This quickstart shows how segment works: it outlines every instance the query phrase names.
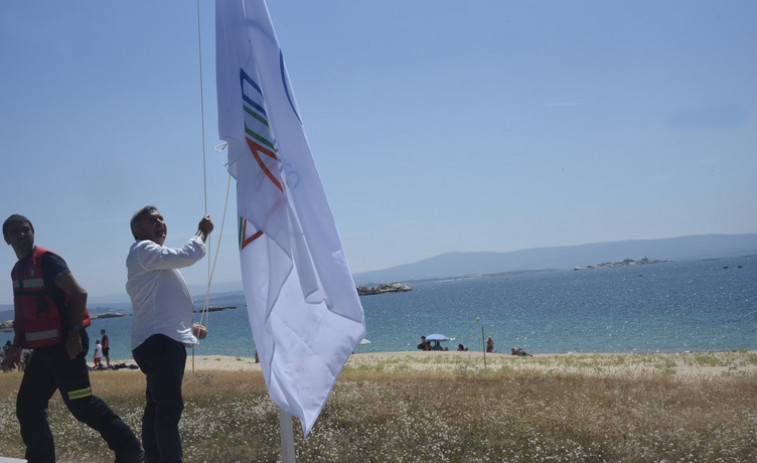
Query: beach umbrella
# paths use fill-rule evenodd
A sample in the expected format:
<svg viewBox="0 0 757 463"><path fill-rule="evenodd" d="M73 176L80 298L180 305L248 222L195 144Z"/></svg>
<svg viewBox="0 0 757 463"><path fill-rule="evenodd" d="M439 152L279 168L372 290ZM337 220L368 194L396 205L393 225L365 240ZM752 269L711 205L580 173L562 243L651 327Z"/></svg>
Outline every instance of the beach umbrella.
<svg viewBox="0 0 757 463"><path fill-rule="evenodd" d="M436 334L431 334L427 336L426 335L426 340L429 341L449 341L452 339L442 334L434 333Z"/></svg>

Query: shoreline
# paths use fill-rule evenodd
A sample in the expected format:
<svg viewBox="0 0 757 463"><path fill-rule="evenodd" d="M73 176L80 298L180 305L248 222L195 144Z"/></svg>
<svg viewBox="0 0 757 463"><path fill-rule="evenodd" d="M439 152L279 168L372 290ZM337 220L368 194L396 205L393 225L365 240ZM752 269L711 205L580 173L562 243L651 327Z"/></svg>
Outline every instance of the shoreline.
<svg viewBox="0 0 757 463"><path fill-rule="evenodd" d="M486 371L529 371L547 373L579 373L597 375L643 376L653 374L662 374L678 377L690 377L742 375L757 376L757 351L737 350L739 351L662 353L577 353L537 354L527 357L498 353L487 353L485 365L483 353L468 351L414 351L355 353L348 360L343 371L407 372L412 371L466 373ZM191 355L187 357L186 370L188 374L194 371L261 371L261 366L251 358L221 355ZM135 362L131 360L112 360L113 364L125 363L130 366Z"/></svg>

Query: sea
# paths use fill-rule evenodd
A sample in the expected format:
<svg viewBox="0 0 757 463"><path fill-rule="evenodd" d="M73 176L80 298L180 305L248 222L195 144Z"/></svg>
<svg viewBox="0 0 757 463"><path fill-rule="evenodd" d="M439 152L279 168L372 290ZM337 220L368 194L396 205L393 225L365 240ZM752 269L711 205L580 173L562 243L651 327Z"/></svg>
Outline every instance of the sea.
<svg viewBox="0 0 757 463"><path fill-rule="evenodd" d="M367 333L365 343L356 347L355 352L386 352L415 350L422 335L441 334L452 339L441 344L455 351L460 343L471 350L482 350L484 337L493 337L495 351L509 353L512 347L521 347L529 353L622 353L757 350L757 256L737 257L579 270L553 270L518 272L476 277L407 282L413 291L360 296L365 313ZM209 295L209 305L235 308L209 313L206 322L209 333L189 354L255 357L255 346L251 335L244 296L241 292ZM93 342L104 328L111 339L111 358L131 361L129 343L132 320L129 304L101 305L90 310L95 313L113 311L128 314L124 317L95 319L88 331ZM12 338L12 333L0 333L0 343ZM204 296L197 299L195 310L203 309Z"/></svg>

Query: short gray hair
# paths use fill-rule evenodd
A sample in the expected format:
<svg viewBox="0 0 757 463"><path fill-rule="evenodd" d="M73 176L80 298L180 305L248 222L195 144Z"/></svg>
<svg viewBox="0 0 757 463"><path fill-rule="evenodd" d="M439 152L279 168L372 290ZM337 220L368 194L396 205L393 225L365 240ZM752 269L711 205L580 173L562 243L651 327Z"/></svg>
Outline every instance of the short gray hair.
<svg viewBox="0 0 757 463"><path fill-rule="evenodd" d="M152 205L148 205L134 213L130 223L131 230L133 235L136 240L141 239L138 235L139 230L144 220L151 215L155 211L159 211L156 207Z"/></svg>

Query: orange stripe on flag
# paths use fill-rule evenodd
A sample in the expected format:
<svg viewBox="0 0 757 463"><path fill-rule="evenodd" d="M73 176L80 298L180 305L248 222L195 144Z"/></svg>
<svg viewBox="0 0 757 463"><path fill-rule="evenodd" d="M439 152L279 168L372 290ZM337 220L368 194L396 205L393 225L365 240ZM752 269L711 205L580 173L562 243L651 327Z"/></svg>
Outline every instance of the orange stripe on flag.
<svg viewBox="0 0 757 463"><path fill-rule="evenodd" d="M242 241L240 249L243 249L252 242L261 236L262 236L263 232L262 230L259 230L250 237L246 237L246 232L247 220L243 219Z"/></svg>
<svg viewBox="0 0 757 463"><path fill-rule="evenodd" d="M275 153L252 140L246 137L246 140L253 155L261 169L265 174L283 194L283 189L282 185L279 181L263 162L263 161L259 155L260 152L278 161L278 159Z"/></svg>

